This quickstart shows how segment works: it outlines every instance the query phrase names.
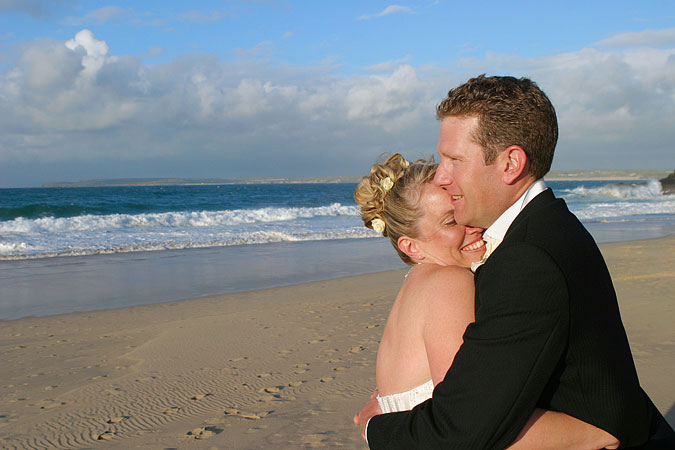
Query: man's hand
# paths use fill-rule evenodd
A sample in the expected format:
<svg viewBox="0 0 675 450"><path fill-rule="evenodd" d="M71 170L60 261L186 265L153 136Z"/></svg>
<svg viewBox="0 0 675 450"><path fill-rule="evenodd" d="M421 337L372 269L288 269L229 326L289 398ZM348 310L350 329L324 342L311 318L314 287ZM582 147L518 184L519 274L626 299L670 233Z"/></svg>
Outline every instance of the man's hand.
<svg viewBox="0 0 675 450"><path fill-rule="evenodd" d="M354 423L361 426L361 435L364 440L366 440L365 429L367 423L369 419L376 415L382 414L379 404L376 398L377 394L377 388L370 397L370 399L363 408L358 414L354 416Z"/></svg>

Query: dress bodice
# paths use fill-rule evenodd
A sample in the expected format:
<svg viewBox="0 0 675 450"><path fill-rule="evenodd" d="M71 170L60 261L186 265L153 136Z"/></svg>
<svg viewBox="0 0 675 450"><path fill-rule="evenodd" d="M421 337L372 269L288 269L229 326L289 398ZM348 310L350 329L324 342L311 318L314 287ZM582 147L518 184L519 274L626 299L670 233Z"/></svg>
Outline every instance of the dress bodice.
<svg viewBox="0 0 675 450"><path fill-rule="evenodd" d="M389 413L410 410L418 404L432 397L434 386L432 380L426 381L426 383L404 392L392 394L384 396L377 396L377 400L383 413Z"/></svg>

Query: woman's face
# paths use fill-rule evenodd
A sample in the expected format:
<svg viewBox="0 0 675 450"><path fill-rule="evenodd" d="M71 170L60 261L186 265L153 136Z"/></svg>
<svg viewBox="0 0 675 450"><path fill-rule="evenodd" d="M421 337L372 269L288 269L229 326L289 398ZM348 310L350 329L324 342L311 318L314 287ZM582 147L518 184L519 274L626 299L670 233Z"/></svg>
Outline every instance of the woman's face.
<svg viewBox="0 0 675 450"><path fill-rule="evenodd" d="M414 240L421 253L424 257L423 261L446 266L453 265L470 268L472 262L479 261L485 251L485 245L482 239L482 233L485 229L479 228L465 227L456 223L450 194L439 186L429 183L422 186L420 205L423 214L418 224L420 236Z"/></svg>

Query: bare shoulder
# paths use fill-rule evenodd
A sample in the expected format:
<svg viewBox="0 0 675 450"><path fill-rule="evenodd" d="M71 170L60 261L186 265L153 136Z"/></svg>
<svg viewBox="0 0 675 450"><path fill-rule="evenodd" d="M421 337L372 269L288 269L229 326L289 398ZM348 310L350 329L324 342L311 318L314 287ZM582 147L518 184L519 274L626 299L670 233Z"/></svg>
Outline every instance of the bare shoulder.
<svg viewBox="0 0 675 450"><path fill-rule="evenodd" d="M439 303L454 302L469 303L473 304L474 282L473 273L468 269L456 266L443 266L432 264L423 264L415 267L410 274L412 287L416 290L418 295L425 300L425 303L432 305Z"/></svg>
<svg viewBox="0 0 675 450"><path fill-rule="evenodd" d="M457 266L444 266L433 264L423 264L415 267L411 272L411 276L414 276L416 284L433 288L457 284L473 286L474 275L469 269Z"/></svg>

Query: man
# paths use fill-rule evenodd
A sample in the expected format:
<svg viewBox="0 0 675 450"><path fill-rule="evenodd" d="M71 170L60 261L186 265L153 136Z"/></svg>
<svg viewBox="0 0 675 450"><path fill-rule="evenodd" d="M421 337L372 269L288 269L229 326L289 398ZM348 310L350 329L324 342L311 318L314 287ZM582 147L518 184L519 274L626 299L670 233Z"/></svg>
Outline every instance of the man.
<svg viewBox="0 0 675 450"><path fill-rule="evenodd" d="M489 251L475 275L476 321L467 327L463 343L443 381L434 390L433 398L408 412L379 415L379 407L371 400L355 420L366 427L368 443L372 449L446 448L451 449L503 449L514 441L536 407L565 413L610 433L623 448L669 448L675 441L672 430L641 389L621 319L611 279L597 245L562 200L556 199L541 179L550 169L558 134L556 113L548 98L531 80L480 76L452 90L436 110L442 126L437 150L441 158L435 181L451 194L457 223L484 228ZM653 447L642 447L649 440Z"/></svg>

